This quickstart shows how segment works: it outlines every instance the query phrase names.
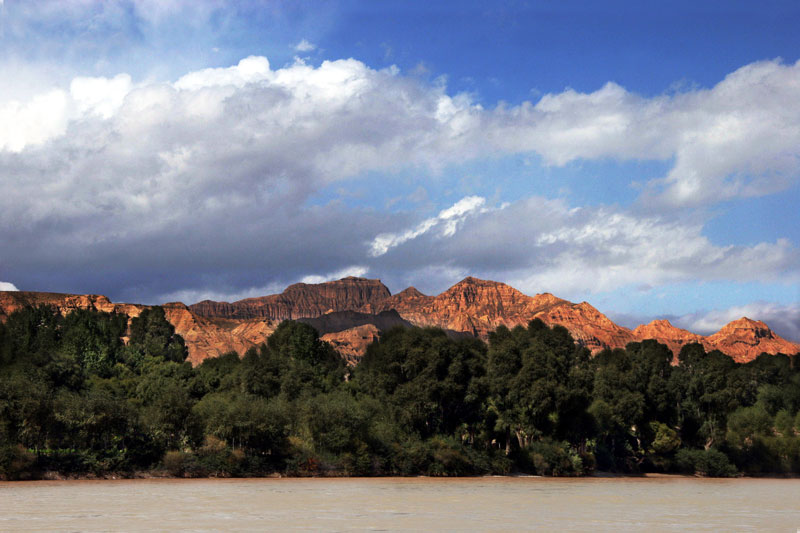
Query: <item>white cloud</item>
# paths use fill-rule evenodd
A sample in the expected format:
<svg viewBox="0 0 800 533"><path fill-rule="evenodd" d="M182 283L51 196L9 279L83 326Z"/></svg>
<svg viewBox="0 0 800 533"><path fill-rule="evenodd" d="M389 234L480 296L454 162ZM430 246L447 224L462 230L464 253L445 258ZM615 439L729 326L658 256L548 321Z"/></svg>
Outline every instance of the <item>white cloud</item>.
<svg viewBox="0 0 800 533"><path fill-rule="evenodd" d="M0 291L18 291L17 287L13 284L8 282L4 282L0 281Z"/></svg>
<svg viewBox="0 0 800 533"><path fill-rule="evenodd" d="M191 91L211 87L221 87L228 86L241 88L251 83L267 80L271 77L270 64L266 57L251 56L241 60L236 66L224 68L209 68L184 75L173 84L176 89Z"/></svg>
<svg viewBox="0 0 800 533"><path fill-rule="evenodd" d="M737 197L757 196L777 191L796 182L800 172L800 64L785 65L777 61L757 62L739 69L712 88L644 99L611 82L591 94L569 90L544 96L537 102L486 110L464 94L448 95L443 84L426 85L416 79L400 76L397 69L373 70L357 60L324 61L318 68L301 62L273 71L267 58L251 56L230 67L204 69L186 74L171 85L182 94L167 94L169 86L151 83L134 86L126 73L112 78L74 78L69 91L51 88L26 99L0 101L0 149L17 152L66 135L69 125L96 117L117 122L127 117L142 132L158 135L168 128L192 128L229 135L277 152L294 145L310 165L313 178L336 179L375 170L422 164L436 170L452 162L502 153L539 153L548 164L561 165L577 159L607 158L675 160L667 175L648 184L645 198L669 205L701 205ZM161 93L167 100L141 117L132 114L143 98ZM193 117L216 117L222 109L241 120L192 124Z"/></svg>
<svg viewBox="0 0 800 533"><path fill-rule="evenodd" d="M746 305L689 314L673 319L672 322L677 326L706 335L714 333L730 322L744 317L765 322L775 332L786 339L795 342L800 342L800 305L783 305L767 302L754 302Z"/></svg>
<svg viewBox="0 0 800 533"><path fill-rule="evenodd" d="M776 60L758 62L742 67L711 88L649 98L640 97L611 82L593 93L580 93L570 89L561 93L544 95L537 104L525 103L516 107L498 109L490 115L487 132L497 147L505 151L533 151L542 155L549 164L562 165L572 160L602 158L675 160L672 168L663 179L651 182L648 197L671 206L708 204L732 198L764 195L780 190L797 181L800 168L800 62L787 65Z"/></svg>
<svg viewBox="0 0 800 533"><path fill-rule="evenodd" d="M316 49L318 47L312 43L305 39L303 39L294 46L294 50L300 52L310 52Z"/></svg>
<svg viewBox="0 0 800 533"><path fill-rule="evenodd" d="M376 236L372 241L370 247L370 254L374 257L386 254L390 249L427 233L437 227L441 227L441 236L446 237L454 235L462 221L472 213L479 212L485 203L485 198L474 196L470 196L462 199L452 206L443 210L435 217L427 219L410 229L397 233L383 233Z"/></svg>
<svg viewBox="0 0 800 533"><path fill-rule="evenodd" d="M533 223L519 222L515 231L523 231L535 245L531 251L537 266L515 280L521 287L532 290L574 294L605 292L628 286L651 286L691 280L768 281L800 281L791 271L800 263L797 248L783 238L773 243L763 242L753 246L716 246L703 235L703 225L660 217L634 214L607 208L549 209L550 223L557 226L552 230L537 230Z"/></svg>
<svg viewBox="0 0 800 533"><path fill-rule="evenodd" d="M190 305L201 301L208 300L223 302L233 302L248 298L258 297L282 292L285 286L278 283L270 283L262 286L251 287L241 290L234 289L229 291L200 289L189 289L169 292L158 296L150 303L154 305L173 302L180 302Z"/></svg>
<svg viewBox="0 0 800 533"><path fill-rule="evenodd" d="M125 97L132 88L130 75L120 74L111 79L79 77L73 79L70 85L70 94L76 105L79 116L95 114L105 119L109 118L115 114L121 106Z"/></svg>
<svg viewBox="0 0 800 533"><path fill-rule="evenodd" d="M368 267L356 265L353 265L337 271L328 273L324 275L309 275L305 276L299 280L303 283L312 284L319 284L327 281L338 280L347 277L364 277L369 271Z"/></svg>
<svg viewBox="0 0 800 533"><path fill-rule="evenodd" d="M633 286L656 286L681 282L711 280L800 283L800 249L784 239L747 246L734 245L718 246L703 235L703 220L691 221L652 214L644 214L611 207L571 207L561 200L530 197L495 210L473 210L461 220L462 228L443 240L440 234L429 234L432 228L443 224L439 218L429 219L403 233L380 235L372 242L371 250L374 256L385 256L384 264L415 271L436 265L504 281L530 294L547 291L569 298L583 297L587 294L606 292Z"/></svg>
<svg viewBox="0 0 800 533"><path fill-rule="evenodd" d="M691 205L775 191L797 181L800 168L800 63L760 62L739 69L713 88L645 99L611 83L590 94L570 90L543 96L538 102L486 110L464 94L448 95L443 84L428 85L393 68L377 71L356 60L326 61L316 67L299 62L273 70L265 57L248 57L229 67L191 71L173 83L135 82L125 73L109 78L76 78L60 88L47 86L27 96L0 94L0 239L14 266L21 273L35 263L71 265L72 273L86 271L86 250L94 250L96 262L125 261L131 270L170 260L176 273L195 267L209 273L232 268L226 260L252 248L252 255L238 261L228 294L259 285L262 264L274 260L277 266L271 278L290 280L288 261L305 262L301 272L327 272L370 261L369 268L472 273L491 272L527 291L604 291L623 286L700 279L797 281L798 249L785 239L748 246L718 246L703 236L703 223L609 208L576 208L539 198L522 199L507 207L487 210L485 198L470 195L433 217L416 222L407 214L371 214L364 210L310 209L305 200L336 181L369 173L417 166L434 173L448 164L505 153L536 152L554 166L582 158L675 159L672 170L647 188L647 198L673 205Z"/></svg>
<svg viewBox="0 0 800 533"><path fill-rule="evenodd" d="M27 101L12 100L0 103L0 151L5 150L12 152L19 152L28 146L40 144L54 137L64 134L68 125L69 115L69 102L67 94L57 88L34 96Z"/></svg>

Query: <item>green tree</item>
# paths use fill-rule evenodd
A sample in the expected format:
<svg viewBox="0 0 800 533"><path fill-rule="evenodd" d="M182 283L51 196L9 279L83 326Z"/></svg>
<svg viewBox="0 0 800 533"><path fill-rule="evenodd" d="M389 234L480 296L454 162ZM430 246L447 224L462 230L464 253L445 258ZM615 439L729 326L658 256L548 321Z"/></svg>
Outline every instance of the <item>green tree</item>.
<svg viewBox="0 0 800 533"><path fill-rule="evenodd" d="M135 363L145 356L159 358L169 361L180 363L186 359L188 352L183 338L175 333L174 327L167 319L162 307L151 307L143 311L139 316L132 319L130 323L129 347L127 355L129 362Z"/></svg>

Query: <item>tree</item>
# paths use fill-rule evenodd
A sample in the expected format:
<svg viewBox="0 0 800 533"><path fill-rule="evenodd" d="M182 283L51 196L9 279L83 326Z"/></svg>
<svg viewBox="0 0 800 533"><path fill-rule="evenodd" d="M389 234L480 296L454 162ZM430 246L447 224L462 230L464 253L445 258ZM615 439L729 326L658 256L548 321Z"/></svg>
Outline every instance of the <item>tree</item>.
<svg viewBox="0 0 800 533"><path fill-rule="evenodd" d="M166 318L163 308L159 307L153 307L144 310L139 316L132 319L130 323L130 330L128 358L134 363L146 356L160 358L169 361L180 363L186 359L188 352L183 338L175 333L174 327Z"/></svg>
<svg viewBox="0 0 800 533"><path fill-rule="evenodd" d="M514 445L519 449L526 448L532 443L545 437L567 438L577 447L584 448L587 423L586 410L590 402L591 380L588 350L576 344L566 329L561 326L548 327L539 319L530 322L527 328L517 327L512 330L502 327L490 335L487 371L489 390L488 406L500 441L504 442L508 454Z"/></svg>

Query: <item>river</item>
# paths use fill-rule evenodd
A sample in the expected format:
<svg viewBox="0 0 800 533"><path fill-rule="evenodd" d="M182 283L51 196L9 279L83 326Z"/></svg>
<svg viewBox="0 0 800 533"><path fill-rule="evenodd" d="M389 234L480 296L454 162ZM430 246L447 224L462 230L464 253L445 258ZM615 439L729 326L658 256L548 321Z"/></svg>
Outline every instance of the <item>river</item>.
<svg viewBox="0 0 800 533"><path fill-rule="evenodd" d="M424 478L265 479L48 481L0 483L0 531L155 531L164 530L209 531L321 530L328 531L413 531L426 530L451 531L677 531L800 531L800 479L705 479L678 477L632 478L534 478L483 477L454 479Z"/></svg>

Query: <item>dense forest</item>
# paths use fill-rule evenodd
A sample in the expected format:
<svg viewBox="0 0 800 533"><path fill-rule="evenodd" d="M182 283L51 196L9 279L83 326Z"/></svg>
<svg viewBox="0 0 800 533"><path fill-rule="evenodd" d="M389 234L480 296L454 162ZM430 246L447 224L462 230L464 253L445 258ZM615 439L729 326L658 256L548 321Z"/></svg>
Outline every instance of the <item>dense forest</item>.
<svg viewBox="0 0 800 533"><path fill-rule="evenodd" d="M462 475L525 473L545 475L586 475L598 470L624 473L678 472L717 476L800 473L800 356L764 355L744 365L719 352L706 353L700 344L684 346L676 366L669 348L652 340L591 356L560 326L550 328L536 319L525 328L498 328L485 343L476 339L451 339L440 329L397 328L384 333L355 368L347 368L337 353L307 324L285 321L260 348L207 360L195 368L185 361L186 347L157 306L135 318L79 309L64 316L49 307L19 309L0 325L0 479L23 479L50 476L166 475L185 476L330 475Z"/></svg>

